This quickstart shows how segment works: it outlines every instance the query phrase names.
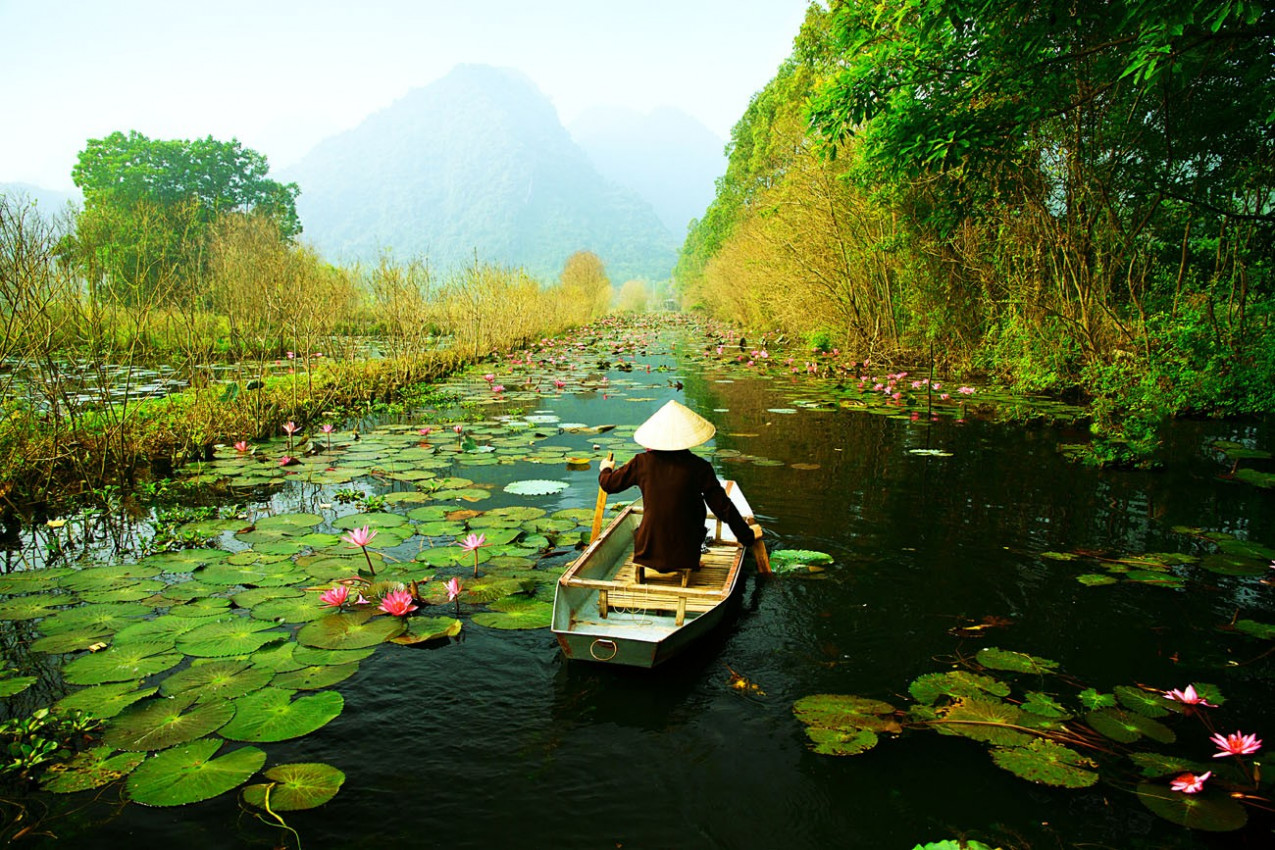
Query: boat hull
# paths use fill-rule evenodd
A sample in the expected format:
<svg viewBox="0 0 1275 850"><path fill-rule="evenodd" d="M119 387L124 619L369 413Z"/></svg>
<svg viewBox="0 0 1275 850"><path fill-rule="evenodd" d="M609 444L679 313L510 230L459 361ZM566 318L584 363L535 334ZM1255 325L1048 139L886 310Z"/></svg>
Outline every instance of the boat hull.
<svg viewBox="0 0 1275 850"><path fill-rule="evenodd" d="M632 556L632 534L641 518L640 505L627 507L560 578L555 595L552 627L565 658L604 664L651 668L677 656L720 623L739 580L745 551L724 524L709 516L705 527L714 538L699 570L686 576L686 583L679 583L679 576L647 575L645 582L637 582ZM753 514L739 489L727 481L727 491L745 517Z"/></svg>

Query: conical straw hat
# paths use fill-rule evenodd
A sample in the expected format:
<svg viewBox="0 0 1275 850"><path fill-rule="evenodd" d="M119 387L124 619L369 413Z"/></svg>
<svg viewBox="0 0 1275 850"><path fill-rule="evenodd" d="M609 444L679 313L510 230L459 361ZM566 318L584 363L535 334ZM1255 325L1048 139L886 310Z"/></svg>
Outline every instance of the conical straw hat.
<svg viewBox="0 0 1275 850"><path fill-rule="evenodd" d="M664 451L673 451L692 448L709 440L716 433L714 425L677 401L669 401L635 431L634 440L639 444L649 449Z"/></svg>

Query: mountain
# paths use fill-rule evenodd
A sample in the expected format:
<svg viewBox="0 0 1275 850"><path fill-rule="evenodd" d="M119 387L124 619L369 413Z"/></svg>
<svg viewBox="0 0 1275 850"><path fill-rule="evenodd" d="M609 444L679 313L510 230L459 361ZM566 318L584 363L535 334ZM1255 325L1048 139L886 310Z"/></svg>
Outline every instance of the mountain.
<svg viewBox="0 0 1275 850"><path fill-rule="evenodd" d="M695 118L670 107L660 107L646 114L622 107L594 107L581 113L568 128L575 141L584 149L603 176L638 193L651 204L666 227L680 238L685 235L690 220L701 216L715 196L715 181L726 169L725 142Z"/></svg>
<svg viewBox="0 0 1275 850"><path fill-rule="evenodd" d="M303 237L333 261L372 260L388 247L399 257L422 255L443 272L473 260L521 266L543 280L557 279L568 256L579 250L591 250L601 258L615 283L635 277L666 279L675 261L678 241L642 198L602 177L560 123L554 107L529 79L514 70L463 64L438 81L415 90L352 129L325 140L279 177L297 182L302 192L296 205L304 227Z"/></svg>
<svg viewBox="0 0 1275 850"><path fill-rule="evenodd" d="M82 204L82 195L77 191L70 192L46 189L32 184L18 182L0 183L0 194L15 199L23 199L35 202L42 216L46 218L51 218L63 213L69 203Z"/></svg>

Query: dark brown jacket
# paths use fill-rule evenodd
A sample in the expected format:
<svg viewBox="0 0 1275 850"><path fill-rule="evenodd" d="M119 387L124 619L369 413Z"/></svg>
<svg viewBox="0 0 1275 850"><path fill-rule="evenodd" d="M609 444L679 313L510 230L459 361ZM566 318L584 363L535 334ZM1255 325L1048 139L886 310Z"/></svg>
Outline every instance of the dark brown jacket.
<svg viewBox="0 0 1275 850"><path fill-rule="evenodd" d="M674 451L652 451L639 454L627 463L613 470L602 470L599 474L599 486L607 493L616 493L635 485L641 489L644 514L635 534L634 562L660 571L693 568L699 565L701 544L706 536L706 503L716 517L726 522L742 545L750 546L754 538L752 531L722 487L711 465L688 450Z"/></svg>

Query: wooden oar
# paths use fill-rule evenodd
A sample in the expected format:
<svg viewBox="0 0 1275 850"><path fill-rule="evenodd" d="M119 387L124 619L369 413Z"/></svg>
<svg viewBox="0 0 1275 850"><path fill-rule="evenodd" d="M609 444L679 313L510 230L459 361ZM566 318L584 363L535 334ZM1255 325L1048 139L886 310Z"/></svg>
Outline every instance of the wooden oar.
<svg viewBox="0 0 1275 850"><path fill-rule="evenodd" d="M595 509L593 517L590 540L592 542L597 539L601 530L603 517L608 493L599 486ZM613 459L613 452L609 452L607 458L608 462Z"/></svg>
<svg viewBox="0 0 1275 850"><path fill-rule="evenodd" d="M752 550L757 566L759 574L771 574L772 571L767 550L762 538L758 537L752 545Z"/></svg>

